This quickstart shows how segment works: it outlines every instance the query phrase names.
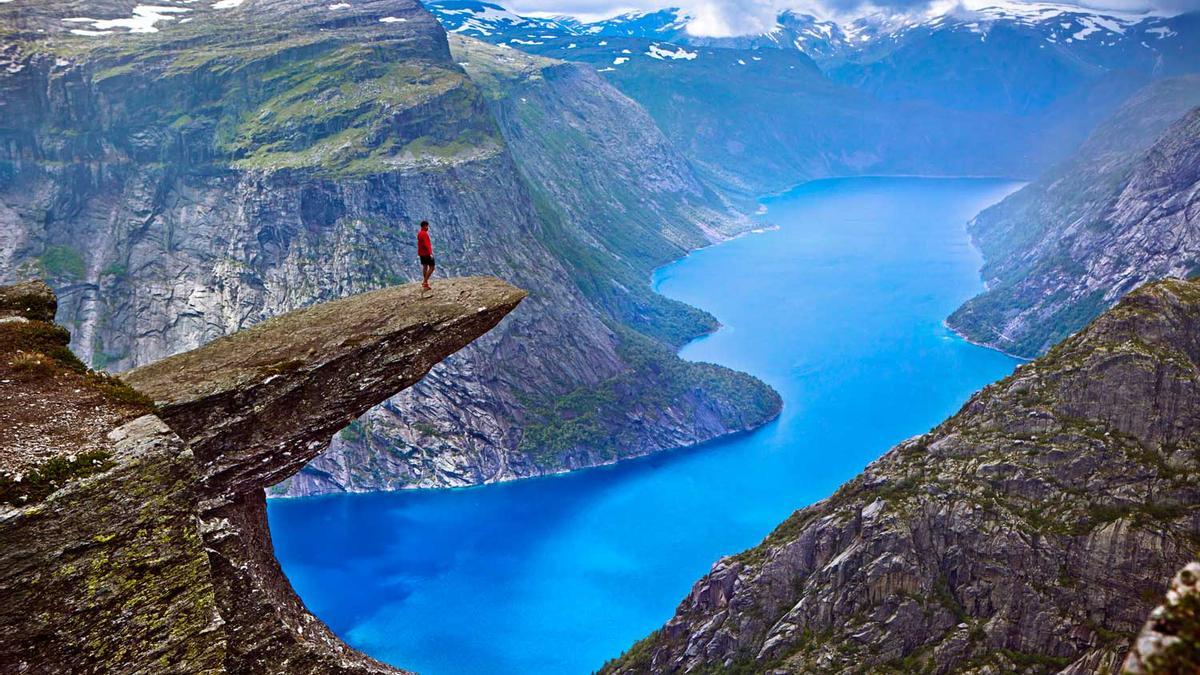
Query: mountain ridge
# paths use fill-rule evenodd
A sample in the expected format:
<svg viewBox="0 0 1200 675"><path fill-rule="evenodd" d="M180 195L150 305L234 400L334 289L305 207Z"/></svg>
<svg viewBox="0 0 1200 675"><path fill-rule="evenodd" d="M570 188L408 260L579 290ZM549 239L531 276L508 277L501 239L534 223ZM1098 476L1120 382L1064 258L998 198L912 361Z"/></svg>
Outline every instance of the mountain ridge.
<svg viewBox="0 0 1200 675"><path fill-rule="evenodd" d="M1195 125L1200 96L1200 77L1188 76L1163 79L1143 89L1100 125L1076 154L1009 198L979 214L968 227L985 257L982 274L988 290L965 303L948 318L949 325L973 340L1027 357L1039 354L1056 341L1072 333L1135 286L1155 278L1190 275L1198 263L1189 225L1195 145L1200 134Z"/></svg>
<svg viewBox="0 0 1200 675"><path fill-rule="evenodd" d="M1019 366L1013 375L980 391L955 415L930 432L899 444L827 499L797 511L755 548L720 560L680 604L673 618L601 672L860 672L865 666L873 672L1101 672L1117 668L1168 578L1196 555L1200 536L1196 421L1200 421L1200 344L1200 281L1167 280L1147 284L1038 360Z"/></svg>
<svg viewBox="0 0 1200 675"><path fill-rule="evenodd" d="M1037 21L1000 10L987 22L955 14L859 29L854 39L839 28L787 13L779 20L783 30L828 33L840 45L814 45L806 51L777 36L746 38L700 38L688 35L680 15L669 9L589 24L565 23L515 15L499 5L468 0L438 0L426 4L448 30L539 55L588 64L649 111L659 126L704 175L751 208L755 196L783 191L802 181L829 177L878 174L997 175L1031 178L1069 154L1096 124L1129 95L1155 78L1200 70L1200 13L1134 19L1086 12L1047 14Z"/></svg>
<svg viewBox="0 0 1200 675"><path fill-rule="evenodd" d="M522 446L525 416L568 396L621 380L627 404L671 386L691 386L697 394L671 413L622 423L609 409L599 420L637 437L639 453L728 433L717 415L701 426L685 423L691 407L723 410L746 425L770 419L774 393L759 382L723 369L702 372L682 364L670 346L715 324L711 316L649 292L649 266L746 226L746 221L710 190L661 142L635 166L657 171L659 191L644 208L660 219L657 229L641 229L636 249L601 247L574 214L558 211L554 194L536 199L484 93L453 59L445 32L419 4L402 0L373 0L335 9L311 0L251 0L219 8L168 2L177 10L138 33L123 25L98 36L95 23L137 15L133 3L21 2L0 4L0 26L11 39L0 74L5 126L0 131L0 270L13 279L43 272L60 292L59 318L72 329L75 349L95 366L119 371L186 349L292 308L413 278L412 223L430 218L443 271L500 273L531 291L525 310L433 372L425 383L381 406L333 442L364 460L357 472L315 476L303 490L368 489L474 484L562 470L569 450ZM653 318L659 332L647 338L619 322L641 314ZM627 133L628 120L595 119L600 134ZM571 272L592 260L589 286ZM608 202L599 200L590 218L599 223ZM570 186L575 167L564 166L560 179Z"/></svg>

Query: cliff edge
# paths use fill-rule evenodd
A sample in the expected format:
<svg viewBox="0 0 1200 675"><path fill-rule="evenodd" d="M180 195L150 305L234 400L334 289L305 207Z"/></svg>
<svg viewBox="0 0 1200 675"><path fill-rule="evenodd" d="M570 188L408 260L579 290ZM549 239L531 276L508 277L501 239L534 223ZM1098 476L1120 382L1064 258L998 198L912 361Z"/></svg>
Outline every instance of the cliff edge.
<svg viewBox="0 0 1200 675"><path fill-rule="evenodd" d="M286 314L191 351L130 372L121 380L90 371L67 349L69 333L51 322L57 299L40 281L0 289L0 673L101 672L144 673L385 673L398 672L349 648L304 608L275 560L266 521L264 488L295 472L328 445L329 437L371 406L418 381L433 365L490 330L521 301L525 293L497 279L479 277L445 280L423 295L415 284L388 288Z"/></svg>
<svg viewBox="0 0 1200 675"><path fill-rule="evenodd" d="M756 548L719 561L693 588L668 623L604 669L608 673L723 672L820 673L1115 673L1169 579L1195 557L1200 537L1200 281L1163 280L1134 291L1082 331L973 397L960 412L927 434L899 444L829 498L794 513Z"/></svg>

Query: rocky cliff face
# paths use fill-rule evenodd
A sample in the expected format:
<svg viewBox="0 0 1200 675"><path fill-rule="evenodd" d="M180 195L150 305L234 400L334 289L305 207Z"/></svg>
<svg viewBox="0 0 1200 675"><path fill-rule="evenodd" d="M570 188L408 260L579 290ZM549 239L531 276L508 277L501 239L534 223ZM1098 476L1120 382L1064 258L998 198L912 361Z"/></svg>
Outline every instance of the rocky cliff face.
<svg viewBox="0 0 1200 675"><path fill-rule="evenodd" d="M120 672L125 673L391 673L398 672L348 648L302 606L275 560L267 527L263 489L294 472L326 447L330 435L376 402L416 382L436 363L492 328L521 301L524 293L494 278L445 280L432 294L412 285L386 289L291 313L194 350L127 373L125 382L90 371L66 349L68 333L50 322L55 300L48 287L30 284L0 293L0 559L0 673Z"/></svg>
<svg viewBox="0 0 1200 675"><path fill-rule="evenodd" d="M756 548L722 560L694 588L668 623L607 667L605 672L939 672L1094 673L1119 669L1131 641L1170 577L1196 555L1200 532L1200 283L1167 279L1133 292L1082 332L973 397L959 413L929 433L900 444L827 499L793 514Z"/></svg>
<svg viewBox="0 0 1200 675"><path fill-rule="evenodd" d="M987 291L963 305L949 319L949 324L973 340L1025 357L1036 356L1078 329L1139 284L1162 277L1194 275L1200 262L1200 235L1196 215L1200 185L1200 110L1200 78L1192 76L1164 80L1146 88L1102 124L1074 157L979 216L969 226L984 255Z"/></svg>
<svg viewBox="0 0 1200 675"><path fill-rule="evenodd" d="M514 152L496 114L502 94L488 98L455 61L441 28L419 4L406 0L337 3L283 0L207 3L164 2L152 11L131 1L30 3L0 4L0 24L6 37L0 80L0 271L8 279L44 273L61 295L59 319L73 330L72 346L88 363L114 371L145 364L298 307L414 277L412 222L430 219L442 271L499 274L531 291L526 311L436 370L425 383L379 408L338 436L331 459L280 489L288 494L478 483L555 471L600 458L566 460L567 451L521 431L561 399L623 382L622 401L633 404L660 389L663 368L679 371L675 383L695 394L670 415L646 424L609 411L600 417L635 440L631 454L706 439L768 420L779 402L764 384L723 370L698 374L676 360L667 347L712 327L712 317L651 296L645 276L651 266L742 225L663 144L648 149L640 170L657 170L658 180L630 174L631 183L657 185L643 195L661 226L636 232L644 255L611 274L595 261L612 255L558 199L579 180L572 167L535 166ZM616 234L631 226L627 217L597 200L586 216ZM592 119L591 142L602 146L630 127L609 117ZM636 330L650 331L654 358L638 360L628 352L646 341ZM533 175L559 178L552 188L530 186ZM702 413L714 409L733 411L722 420ZM692 412L715 423L691 426ZM583 266L593 270L585 284L576 273Z"/></svg>

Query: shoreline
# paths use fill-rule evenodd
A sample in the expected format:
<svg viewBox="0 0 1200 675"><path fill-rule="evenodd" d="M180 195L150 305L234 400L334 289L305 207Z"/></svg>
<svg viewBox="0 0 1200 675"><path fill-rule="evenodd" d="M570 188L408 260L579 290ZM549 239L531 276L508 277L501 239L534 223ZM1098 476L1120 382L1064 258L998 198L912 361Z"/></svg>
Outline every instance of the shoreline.
<svg viewBox="0 0 1200 675"><path fill-rule="evenodd" d="M983 175L957 174L953 175L935 174L863 174L855 175L829 176L805 180L797 183L781 191L766 193L756 199L757 202L784 196L807 185L821 182L854 179L910 179L933 180L999 180L1028 183L1033 179L1002 175Z"/></svg>
<svg viewBox="0 0 1200 675"><path fill-rule="evenodd" d="M681 352L695 342L712 336L725 327L718 317L701 307L696 307L665 295L660 291L657 277L660 271L685 260L694 253L750 235L767 233L782 230L782 225L761 221L768 208L764 201L784 196L809 185L829 181L869 179L970 180L1022 180L999 176L930 176L901 174L828 177L802 181L782 192L764 195L754 199L761 207L756 213L741 213L751 227L721 237L706 244L689 250L679 257L659 265L650 271L647 281L651 292L707 313L717 321L715 327L689 338L673 350L677 358L694 363L703 363L682 358ZM774 415L754 427L732 431L695 443L658 449L648 453L580 467L522 476L512 476L465 485L449 486L407 486L394 489L346 490L325 492L305 495L265 495L267 500L298 500L315 499L344 495L364 495L419 491L437 491L468 490L529 480L558 478L570 474L597 469L606 469L671 453L698 450L712 444L735 439L767 427L778 420L788 402L780 395L781 407ZM1001 353L1024 363L1031 359L1010 354L999 348L973 340L949 325L944 317L941 325L967 343ZM721 364L714 364L761 380L759 376ZM973 237L969 237L970 244L982 258L982 253L976 245ZM778 390L763 382L779 395Z"/></svg>
<svg viewBox="0 0 1200 675"><path fill-rule="evenodd" d="M303 495L266 495L267 501L289 502L303 500L331 499L345 496L392 495L407 493L434 493L466 491L505 486L534 481L564 479L575 475L596 471L614 471L635 466L640 463L679 453L697 452L726 443L736 441L760 431L778 421L781 411L763 423L755 427L735 431L697 443L667 448L645 454L622 458L582 467L519 477L513 477L469 485L401 488L392 490L351 490Z"/></svg>
<svg viewBox="0 0 1200 675"><path fill-rule="evenodd" d="M477 489L520 481L557 478L572 474L595 469L606 469L666 454L700 449L711 444L729 441L762 429L778 420L786 403L780 394L781 408L760 424L746 429L735 430L695 443L663 448L648 453L575 468L521 476L511 476L467 485L422 487L418 486L407 486L394 489L344 490L301 495L275 494L266 493L265 498L269 501L273 500L288 501L327 498L342 495L365 495L407 492L434 492ZM741 214L752 227L723 236L704 245L689 250L679 257L659 265L650 271L647 280L650 291L672 301L681 303L710 315L717 321L714 327L689 338L673 350L677 359L685 360L680 354L685 347L720 331L724 326L716 317L706 310L663 295L659 290L655 278L659 270L683 261L695 252L726 243L748 235L765 233L782 229L778 224L760 224L755 222L756 214ZM758 376L718 364L714 364L761 380ZM767 383L762 382L778 395L778 391Z"/></svg>
<svg viewBox="0 0 1200 675"><path fill-rule="evenodd" d="M943 319L942 324L945 328L966 342L973 345L995 351L1009 357L1025 363L1033 361L1036 357L1031 358L1018 355L1009 352L996 346L975 340L949 324L948 319Z"/></svg>

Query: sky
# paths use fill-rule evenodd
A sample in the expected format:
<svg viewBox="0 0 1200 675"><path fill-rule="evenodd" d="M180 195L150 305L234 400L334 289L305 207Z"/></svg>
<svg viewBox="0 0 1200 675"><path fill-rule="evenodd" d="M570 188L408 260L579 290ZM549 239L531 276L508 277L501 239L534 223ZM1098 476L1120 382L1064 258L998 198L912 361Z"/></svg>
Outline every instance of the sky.
<svg viewBox="0 0 1200 675"><path fill-rule="evenodd" d="M779 12L786 9L793 9L827 19L844 20L875 12L923 14L930 11L943 12L962 0L511 0L498 2L516 13L538 15L572 15L586 21L602 19L630 11L682 7L693 19L687 30L693 34L719 37L766 32L771 29ZM1090 9L1126 13L1148 13L1171 14L1200 10L1200 0L1057 0L1057 4L1075 5ZM973 6L988 4L1021 5L1023 0L965 0Z"/></svg>

